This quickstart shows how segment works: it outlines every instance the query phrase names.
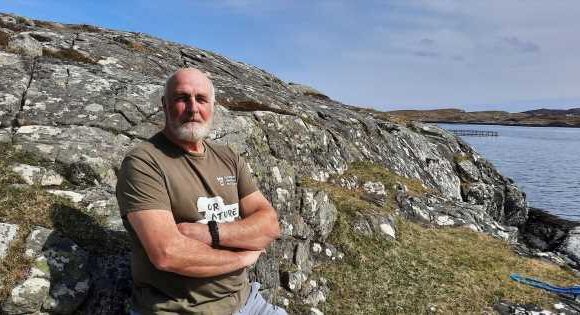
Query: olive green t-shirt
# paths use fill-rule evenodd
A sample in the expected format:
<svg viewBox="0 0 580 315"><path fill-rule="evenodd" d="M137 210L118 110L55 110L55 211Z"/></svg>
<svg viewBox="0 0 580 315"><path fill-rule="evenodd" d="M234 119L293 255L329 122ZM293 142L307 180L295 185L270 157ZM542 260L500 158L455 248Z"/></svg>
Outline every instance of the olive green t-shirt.
<svg viewBox="0 0 580 315"><path fill-rule="evenodd" d="M137 236L126 218L127 213L135 211L145 211L149 209L164 209L171 211L176 222L205 222L212 220L219 222L229 222L240 219L239 200L257 190L256 186L245 161L228 147L204 142L205 151L199 154L188 153L168 140L163 133L158 133L147 141L139 145L126 155L118 175L117 198L125 227L131 236L132 246L131 268L134 283L132 299L133 307L142 314L230 314L240 308L249 294L250 287L246 270L242 269L226 274L209 278L194 278L156 269L149 259Z"/></svg>

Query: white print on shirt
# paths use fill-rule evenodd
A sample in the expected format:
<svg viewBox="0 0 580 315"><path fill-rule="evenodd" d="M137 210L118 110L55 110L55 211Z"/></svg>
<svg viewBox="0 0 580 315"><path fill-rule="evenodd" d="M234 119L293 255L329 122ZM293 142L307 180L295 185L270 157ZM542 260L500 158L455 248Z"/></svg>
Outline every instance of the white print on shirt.
<svg viewBox="0 0 580 315"><path fill-rule="evenodd" d="M197 201L197 206L198 212L205 218L197 222L206 224L209 221L215 221L219 223L232 222L239 217L239 207L238 203L228 205L224 204L223 198L219 196L214 197L199 197Z"/></svg>
<svg viewBox="0 0 580 315"><path fill-rule="evenodd" d="M221 186L228 185L237 185L237 179L235 175L229 175L225 176L217 176L216 179Z"/></svg>

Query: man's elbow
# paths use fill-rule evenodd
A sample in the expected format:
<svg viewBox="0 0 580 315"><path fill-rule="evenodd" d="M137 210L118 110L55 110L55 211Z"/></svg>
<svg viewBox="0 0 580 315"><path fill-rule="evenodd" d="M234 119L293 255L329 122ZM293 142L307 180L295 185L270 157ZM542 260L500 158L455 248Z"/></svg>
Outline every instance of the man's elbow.
<svg viewBox="0 0 580 315"><path fill-rule="evenodd" d="M156 269L163 271L170 272L179 273L181 257L180 258L181 247L178 239L174 239L167 242L148 255L151 262Z"/></svg>
<svg viewBox="0 0 580 315"><path fill-rule="evenodd" d="M173 272L175 268L174 267L174 259L170 249L166 246L149 255L149 259L156 269L163 271L169 272Z"/></svg>

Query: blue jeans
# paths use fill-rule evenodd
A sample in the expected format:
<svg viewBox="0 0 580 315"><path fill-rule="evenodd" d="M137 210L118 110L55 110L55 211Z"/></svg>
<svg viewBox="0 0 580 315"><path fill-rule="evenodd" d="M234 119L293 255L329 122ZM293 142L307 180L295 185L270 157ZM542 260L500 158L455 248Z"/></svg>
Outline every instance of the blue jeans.
<svg viewBox="0 0 580 315"><path fill-rule="evenodd" d="M277 306L273 305L269 303L263 298L259 292L260 283L254 281L251 285L251 290L248 298L245 304L236 314L245 315L287 315L287 312L283 309Z"/></svg>
<svg viewBox="0 0 580 315"><path fill-rule="evenodd" d="M235 314L240 315L288 315L285 310L277 306L273 305L269 303L263 298L259 292L260 283L254 281L251 285L251 290L248 298L246 302L242 308ZM136 311L132 309L129 311L129 315L142 315Z"/></svg>

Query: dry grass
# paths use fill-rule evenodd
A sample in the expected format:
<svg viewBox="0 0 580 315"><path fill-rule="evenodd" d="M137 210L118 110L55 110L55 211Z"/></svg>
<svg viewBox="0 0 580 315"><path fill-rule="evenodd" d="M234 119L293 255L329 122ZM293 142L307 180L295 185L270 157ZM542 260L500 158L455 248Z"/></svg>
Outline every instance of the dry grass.
<svg viewBox="0 0 580 315"><path fill-rule="evenodd" d="M501 299L508 299L514 302L533 303L548 307L555 301L555 297L536 289L521 285L509 279L510 273L520 273L562 285L570 285L578 281L572 273L552 264L519 256L512 251L508 245L487 235L464 229L428 229L399 218L397 236L397 241L389 241L381 237L368 237L354 232L350 226L355 213L367 211L389 213L395 206L393 199L383 209L360 199L360 193L328 184L314 184L329 192L340 213L330 238L330 242L340 247L345 254L345 260L339 264L327 264L317 268L317 272L330 280L331 292L328 302L322 307L325 314L423 314L433 307L440 313L480 313ZM354 164L349 172L364 180L382 181L392 196L391 184L404 181L412 193L420 194L426 191L418 182L400 177L376 165L365 163Z"/></svg>
<svg viewBox="0 0 580 315"><path fill-rule="evenodd" d="M1 30L0 31L0 47L6 47L8 44L10 36L10 34Z"/></svg>
<svg viewBox="0 0 580 315"><path fill-rule="evenodd" d="M146 46L141 43L132 41L128 46L131 50L139 52L144 53L149 51Z"/></svg>
<svg viewBox="0 0 580 315"><path fill-rule="evenodd" d="M71 48L59 49L49 49L43 48L43 56L64 60L73 61L84 63L92 64L96 64L97 62L87 54L81 52Z"/></svg>
<svg viewBox="0 0 580 315"><path fill-rule="evenodd" d="M21 228L18 233L16 239L12 242L7 254L1 262L0 265L0 301L4 301L9 295L12 288L27 276L29 267L31 263L31 260L25 258L23 254L24 252L25 239L30 230L25 228Z"/></svg>
<svg viewBox="0 0 580 315"><path fill-rule="evenodd" d="M103 31L99 28L95 26L87 24L65 24L65 26L72 30L91 33L99 33Z"/></svg>

